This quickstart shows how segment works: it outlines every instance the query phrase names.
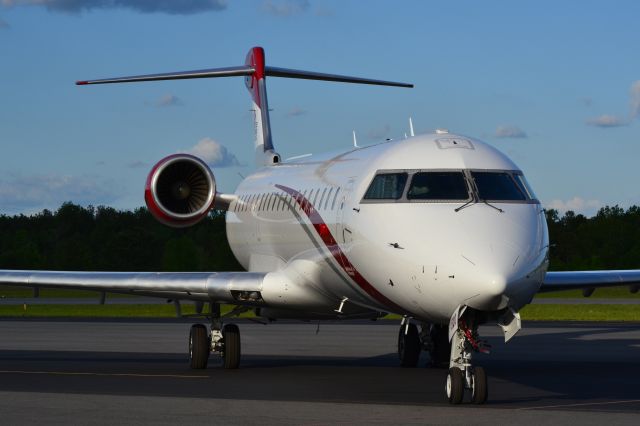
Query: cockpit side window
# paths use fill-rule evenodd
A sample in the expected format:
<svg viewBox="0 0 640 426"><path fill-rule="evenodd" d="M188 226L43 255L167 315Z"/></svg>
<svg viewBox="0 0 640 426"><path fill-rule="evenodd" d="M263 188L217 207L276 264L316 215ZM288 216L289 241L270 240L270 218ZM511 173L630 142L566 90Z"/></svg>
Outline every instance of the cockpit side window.
<svg viewBox="0 0 640 426"><path fill-rule="evenodd" d="M537 198L531 187L522 173L517 173L513 175L516 182L522 191L529 196L530 199L534 200L538 199Z"/></svg>
<svg viewBox="0 0 640 426"><path fill-rule="evenodd" d="M412 200L465 200L469 199L468 187L463 172L459 171L435 171L433 172L420 172L413 175L407 195L407 199Z"/></svg>
<svg viewBox="0 0 640 426"><path fill-rule="evenodd" d="M528 199L525 191L512 177L510 173L504 172L498 172L472 171L471 173L477 189L479 200L509 201L524 201Z"/></svg>
<svg viewBox="0 0 640 426"><path fill-rule="evenodd" d="M402 197L408 176L407 173L383 173L375 176L364 197L365 200L396 200Z"/></svg>

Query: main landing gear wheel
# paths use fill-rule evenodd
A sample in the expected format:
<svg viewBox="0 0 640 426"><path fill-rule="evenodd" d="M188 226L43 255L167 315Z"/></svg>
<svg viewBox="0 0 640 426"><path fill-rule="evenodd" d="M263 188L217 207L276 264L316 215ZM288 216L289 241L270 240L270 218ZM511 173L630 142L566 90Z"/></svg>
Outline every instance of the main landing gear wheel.
<svg viewBox="0 0 640 426"><path fill-rule="evenodd" d="M448 400L450 404L460 404L462 401L464 393L464 379L462 371L456 367L450 368L447 376L446 385L446 393Z"/></svg>
<svg viewBox="0 0 640 426"><path fill-rule="evenodd" d="M434 325L431 330L431 345L429 349L429 353L432 367L439 368L448 368L449 366L451 350L451 346L448 337L448 328L445 326Z"/></svg>
<svg viewBox="0 0 640 426"><path fill-rule="evenodd" d="M420 339L417 326L410 322L409 324L401 325L398 337L398 353L401 367L415 368L419 359L421 348Z"/></svg>
<svg viewBox="0 0 640 426"><path fill-rule="evenodd" d="M234 324L227 324L222 328L223 349L222 353L223 359L223 368L228 369L237 369L240 363L241 353L240 334L238 326Z"/></svg>
<svg viewBox="0 0 640 426"><path fill-rule="evenodd" d="M473 381L472 388L472 402L475 404L482 404L486 402L488 393L487 378L485 371L483 367L475 367L473 373L472 377Z"/></svg>
<svg viewBox="0 0 640 426"><path fill-rule="evenodd" d="M190 369L205 369L207 366L210 348L209 338L207 328L202 324L195 324L190 328L189 343L189 349Z"/></svg>

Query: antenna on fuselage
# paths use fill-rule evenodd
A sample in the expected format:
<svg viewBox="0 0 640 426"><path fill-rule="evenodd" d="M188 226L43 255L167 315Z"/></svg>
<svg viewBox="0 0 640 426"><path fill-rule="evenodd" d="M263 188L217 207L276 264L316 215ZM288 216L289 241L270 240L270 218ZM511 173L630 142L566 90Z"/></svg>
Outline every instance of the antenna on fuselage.
<svg viewBox="0 0 640 426"><path fill-rule="evenodd" d="M410 132L410 136L413 137L415 136L414 129L411 116L410 118L409 116L409 124Z"/></svg>
<svg viewBox="0 0 640 426"><path fill-rule="evenodd" d="M357 143L356 133L354 129L353 131L353 145L355 148L359 148L358 144Z"/></svg>

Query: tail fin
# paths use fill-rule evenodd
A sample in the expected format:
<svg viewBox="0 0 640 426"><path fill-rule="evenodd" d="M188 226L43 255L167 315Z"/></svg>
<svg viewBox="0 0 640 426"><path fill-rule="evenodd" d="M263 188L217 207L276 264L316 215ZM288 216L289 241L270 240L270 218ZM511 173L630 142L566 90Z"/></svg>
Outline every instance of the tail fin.
<svg viewBox="0 0 640 426"><path fill-rule="evenodd" d="M260 47L254 47L248 52L244 66L165 73L82 81L77 81L76 85L102 84L201 78L209 78L239 76L244 76L246 85L252 97L255 123L256 147L257 164L262 165L272 165L280 162L280 156L275 152L272 139L266 88L266 76L364 84L413 88L411 84L313 72L266 66L264 50Z"/></svg>
<svg viewBox="0 0 640 426"><path fill-rule="evenodd" d="M275 164L280 162L280 157L274 150L271 132L270 120L266 87L266 80L265 57L263 48L259 47L253 47L248 53L246 58L245 65L253 69L253 73L245 78L245 82L253 101L253 105L255 140L255 146L256 164Z"/></svg>

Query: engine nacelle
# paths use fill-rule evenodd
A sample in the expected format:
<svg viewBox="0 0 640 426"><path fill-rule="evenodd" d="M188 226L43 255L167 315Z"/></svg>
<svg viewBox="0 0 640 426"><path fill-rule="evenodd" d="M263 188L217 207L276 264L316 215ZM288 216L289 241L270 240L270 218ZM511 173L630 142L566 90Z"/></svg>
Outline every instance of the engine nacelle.
<svg viewBox="0 0 640 426"><path fill-rule="evenodd" d="M187 154L174 154L159 161L152 169L147 178L145 189L145 202L153 216L162 223L174 227L187 227L195 224L204 218L213 207L216 196L216 187L214 175L206 164L197 157Z"/></svg>

